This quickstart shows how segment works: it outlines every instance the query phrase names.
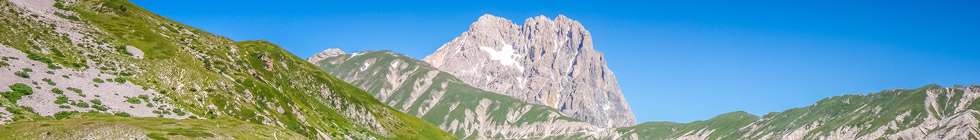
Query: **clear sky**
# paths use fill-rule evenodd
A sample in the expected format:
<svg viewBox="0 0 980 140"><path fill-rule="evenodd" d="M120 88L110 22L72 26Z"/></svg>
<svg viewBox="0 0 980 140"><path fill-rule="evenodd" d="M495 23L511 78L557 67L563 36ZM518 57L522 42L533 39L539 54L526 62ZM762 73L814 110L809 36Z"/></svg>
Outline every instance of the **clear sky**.
<svg viewBox="0 0 980 140"><path fill-rule="evenodd" d="M541 15L553 18L560 13L580 22L593 34L594 48L604 53L610 68L615 72L622 90L639 122L652 121L688 122L708 119L719 114L741 110L757 115L810 105L824 98L846 94L861 94L896 88L916 88L930 84L945 86L980 84L980 4L976 1L875 1L871 2L827 1L789 2L783 0L725 2L719 1L644 2L582 1L447 1L435 2L379 1L356 2L336 1L178 0L132 0L137 4L166 17L235 40L268 40L305 59L327 48L340 48L348 52L371 50L390 50L421 59L462 33L484 13L510 19L521 25L526 18Z"/></svg>

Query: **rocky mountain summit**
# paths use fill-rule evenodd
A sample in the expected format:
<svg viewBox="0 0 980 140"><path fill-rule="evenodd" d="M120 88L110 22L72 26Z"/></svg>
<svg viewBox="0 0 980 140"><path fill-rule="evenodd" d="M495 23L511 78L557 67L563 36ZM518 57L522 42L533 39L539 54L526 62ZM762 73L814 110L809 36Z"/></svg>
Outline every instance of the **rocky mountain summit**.
<svg viewBox="0 0 980 140"><path fill-rule="evenodd" d="M345 52L338 48L332 48L323 51L319 53L314 55L307 59L308 62L318 62L324 59L325 58L340 55L346 54Z"/></svg>
<svg viewBox="0 0 980 140"><path fill-rule="evenodd" d="M602 53L594 50L590 33L578 22L561 15L553 20L543 16L526 19L523 26L517 25L506 19L489 15L484 15L471 25L469 30L443 46L423 60L442 71L450 73L466 83L485 90L510 96L526 102L550 106L565 114L601 127L621 127L635 125L635 119L619 88L614 74L606 65Z"/></svg>

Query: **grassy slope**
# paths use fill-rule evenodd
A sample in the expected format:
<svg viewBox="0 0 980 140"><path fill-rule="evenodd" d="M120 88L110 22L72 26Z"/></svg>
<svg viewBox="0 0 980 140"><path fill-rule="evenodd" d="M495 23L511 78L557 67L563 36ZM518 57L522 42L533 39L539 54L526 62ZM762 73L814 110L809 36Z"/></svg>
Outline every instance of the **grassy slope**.
<svg viewBox="0 0 980 140"><path fill-rule="evenodd" d="M66 35L55 32L52 26L39 22L9 2L0 0L2 20L0 28L14 30L0 30L1 43L29 54L38 54L53 61L50 65L78 69L96 68L107 74L123 77L134 83L159 92L169 98L170 103L202 118L230 118L258 124L278 126L311 138L371 137L405 139L440 139L450 137L444 132L422 120L400 112L381 103L365 92L327 74L310 64L273 44L263 41L251 41L237 42L193 28L154 14L127 1L121 0L84 0L73 4L59 3L55 6L79 14L62 16L67 19L77 19L76 23L95 27L81 31L94 43L71 42ZM144 59L134 59L120 47L132 46L144 51ZM19 121L42 120L23 116ZM263 57L272 60L267 64Z"/></svg>
<svg viewBox="0 0 980 140"><path fill-rule="evenodd" d="M201 139L205 138L228 139L305 139L307 138L297 133L276 127L250 123L232 119L216 119L212 120L200 119L192 119L178 120L162 118L141 118L121 117L107 114L91 113L84 113L73 118L62 120L47 120L15 123L0 127L0 135L6 136L2 139L67 139L100 137L101 138L113 138L130 136L144 139L148 138L157 140L168 139Z"/></svg>
<svg viewBox="0 0 980 140"><path fill-rule="evenodd" d="M518 126L533 123L548 122L558 120L575 121L579 120L565 116L554 118L549 117L550 114L559 114L556 110L550 107L526 103L508 96L481 90L463 83L448 73L440 72L430 80L424 77L428 72L437 70L423 61L388 51L371 51L355 55L349 54L325 58L318 64L320 68L329 73L345 79L372 94L380 94L382 90L395 88L390 97L383 101L396 108L408 107L402 111L414 115L419 116L429 122L440 126L448 125L454 120L462 121L465 117L466 109L475 110L480 105L480 101L485 99L491 102L488 107L489 119L491 123ZM394 73L405 73L411 72L401 85L391 85L386 82L387 76ZM442 91L446 91L437 104L430 106L434 109L422 114L419 108L430 107L424 102L433 98L431 94ZM516 111L527 106L531 107L520 118L513 122L507 122L507 114L512 111ZM426 90L417 95L419 99L409 102L416 83L425 83L432 82L429 87L419 87ZM458 138L474 138L473 134L478 132L467 133L455 130L446 130L452 132ZM390 69L397 60L399 67L407 67L403 70L392 72ZM493 138L503 138L498 136L486 136ZM453 105L457 105L455 109L449 110ZM446 86L440 85L447 82ZM330 62L341 62L336 64Z"/></svg>
<svg viewBox="0 0 980 140"><path fill-rule="evenodd" d="M709 138L716 139L736 139L743 137L759 139L768 134L782 135L816 121L821 124L806 134L807 139L829 135L830 132L843 126L858 126L862 127L857 132L859 136L865 135L873 132L893 121L898 116L904 113L910 113L898 125L898 130L888 129L885 134L893 134L901 130L914 127L923 122L927 114L933 114L937 118L944 118L956 114L953 110L963 95L963 90L953 90L950 97L946 97L946 92L939 89L946 89L936 85L929 85L916 89L908 90L904 89L888 90L877 93L873 93L866 95L845 95L832 97L821 100L811 106L791 109L781 112L768 113L761 118L750 119L752 115L742 112L727 113L705 121L699 121L683 124L664 122L650 122L631 127L618 128L618 131L629 134L636 133L642 139L662 139L675 138L686 134L692 130L698 130L702 128L717 129ZM927 109L925 103L928 90L940 90L937 99L938 110L934 109ZM741 128L753 123L759 126L759 131L739 130ZM974 102L967 109L980 110L980 106ZM745 117L732 117L734 114L740 114Z"/></svg>
<svg viewBox="0 0 980 140"><path fill-rule="evenodd" d="M629 127L618 128L618 131L625 133L626 135L637 134L642 139L668 139L675 138L686 135L694 134L701 130L716 130L707 137L710 139L735 139L739 138L740 134L737 129L756 121L760 119L760 118L742 111L738 111L736 112L726 113L704 121L697 121L685 124L681 123L665 122L648 122Z"/></svg>

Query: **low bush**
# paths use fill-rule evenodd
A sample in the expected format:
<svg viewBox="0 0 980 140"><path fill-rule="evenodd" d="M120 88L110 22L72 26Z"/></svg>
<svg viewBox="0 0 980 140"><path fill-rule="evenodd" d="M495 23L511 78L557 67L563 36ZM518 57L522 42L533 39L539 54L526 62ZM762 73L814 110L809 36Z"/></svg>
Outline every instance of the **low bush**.
<svg viewBox="0 0 980 140"><path fill-rule="evenodd" d="M50 91L53 93L59 94L63 94L64 90L63 92L62 90L58 88L54 88Z"/></svg>
<svg viewBox="0 0 980 140"><path fill-rule="evenodd" d="M30 78L29 74L26 72L21 71L13 73L17 76L24 78Z"/></svg>
<svg viewBox="0 0 980 140"><path fill-rule="evenodd" d="M131 115L127 113L123 112L116 112L118 113L114 113L114 115L124 117L130 117Z"/></svg>
<svg viewBox="0 0 980 140"><path fill-rule="evenodd" d="M142 101L138 98L127 98L127 102L128 102L132 104L141 104Z"/></svg>
<svg viewBox="0 0 980 140"><path fill-rule="evenodd" d="M70 102L69 101L69 99L64 95L60 95L62 96L58 96L54 102L54 103L58 104L62 104Z"/></svg>
<svg viewBox="0 0 980 140"><path fill-rule="evenodd" d="M67 112L65 111L61 111L63 112L58 112L54 114L55 119L59 120L63 119L67 119L70 118L76 114L80 113L76 111Z"/></svg>

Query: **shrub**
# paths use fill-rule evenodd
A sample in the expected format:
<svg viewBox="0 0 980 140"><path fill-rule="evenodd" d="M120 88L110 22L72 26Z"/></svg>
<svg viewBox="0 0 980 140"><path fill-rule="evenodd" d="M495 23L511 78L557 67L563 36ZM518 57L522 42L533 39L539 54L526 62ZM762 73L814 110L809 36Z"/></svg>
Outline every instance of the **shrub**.
<svg viewBox="0 0 980 140"><path fill-rule="evenodd" d="M137 98L127 98L127 102L131 103L132 104L141 104L141 100Z"/></svg>
<svg viewBox="0 0 980 140"><path fill-rule="evenodd" d="M76 107L87 108L89 107L89 104L85 102L79 102L75 104Z"/></svg>
<svg viewBox="0 0 980 140"><path fill-rule="evenodd" d="M80 89L69 87L67 88L65 89L67 89L76 93L77 93L81 94L82 92L82 90Z"/></svg>
<svg viewBox="0 0 980 140"><path fill-rule="evenodd" d="M149 96L147 95L139 95L138 98L145 100L149 100Z"/></svg>
<svg viewBox="0 0 980 140"><path fill-rule="evenodd" d="M181 116L183 116L187 114L180 109L174 109L173 111L176 115Z"/></svg>
<svg viewBox="0 0 980 140"><path fill-rule="evenodd" d="M28 57L29 59L38 61L48 64L52 63L52 60L47 58L43 57L42 56L31 53L32 54L28 54Z"/></svg>
<svg viewBox="0 0 980 140"><path fill-rule="evenodd" d="M56 85L57 84L50 79L48 78L43 78L42 81L44 81L48 84L52 86Z"/></svg>
<svg viewBox="0 0 980 140"><path fill-rule="evenodd" d="M155 106L151 103L147 103L146 106L149 107L153 107Z"/></svg>
<svg viewBox="0 0 980 140"><path fill-rule="evenodd" d="M33 72L33 70L29 68L23 68L22 70L25 72Z"/></svg>
<svg viewBox="0 0 980 140"><path fill-rule="evenodd" d="M9 66L9 64L5 62L0 62L0 67L4 67Z"/></svg>
<svg viewBox="0 0 980 140"><path fill-rule="evenodd" d="M16 103L17 101L18 100L22 98L23 94L19 92L2 92L4 93L0 93L1 96L5 98L12 102Z"/></svg>
<svg viewBox="0 0 980 140"><path fill-rule="evenodd" d="M14 92L19 92L25 95L29 95L33 94L32 88L26 85L27 84L18 83L10 86L8 87Z"/></svg>
<svg viewBox="0 0 980 140"><path fill-rule="evenodd" d="M131 115L127 113L123 112L116 112L118 113L114 113L114 115L124 117L130 117Z"/></svg>
<svg viewBox="0 0 980 140"><path fill-rule="evenodd" d="M116 78L114 81L119 83L122 84L126 83L126 79L119 77L120 78Z"/></svg>
<svg viewBox="0 0 980 140"><path fill-rule="evenodd" d="M97 99L94 99L89 101L96 105L100 105L103 103L101 101Z"/></svg>
<svg viewBox="0 0 980 140"><path fill-rule="evenodd" d="M105 81L99 78L94 78L93 81L97 83L104 83Z"/></svg>
<svg viewBox="0 0 980 140"><path fill-rule="evenodd" d="M15 72L15 75L23 78L30 78L29 74L27 72L19 71L20 72Z"/></svg>
<svg viewBox="0 0 980 140"><path fill-rule="evenodd" d="M64 95L60 95L62 96L58 96L56 100L55 99L54 103L59 104L63 104L68 102L70 100Z"/></svg>
<svg viewBox="0 0 980 140"><path fill-rule="evenodd" d="M61 69L63 68L52 63L48 64L47 63L47 67L51 69Z"/></svg>
<svg viewBox="0 0 980 140"><path fill-rule="evenodd" d="M93 108L100 111L107 111L108 108L104 107L106 106L100 105L93 105L92 108Z"/></svg>
<svg viewBox="0 0 980 140"><path fill-rule="evenodd" d="M50 91L57 94L63 94L64 91L63 91L58 88L54 88Z"/></svg>
<svg viewBox="0 0 980 140"><path fill-rule="evenodd" d="M58 112L54 114L55 119L57 119L58 120L71 118L72 116L79 113L80 112L74 111L69 112L63 111L62 112Z"/></svg>

